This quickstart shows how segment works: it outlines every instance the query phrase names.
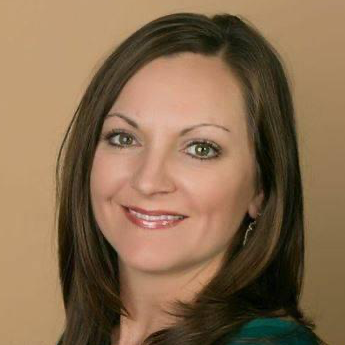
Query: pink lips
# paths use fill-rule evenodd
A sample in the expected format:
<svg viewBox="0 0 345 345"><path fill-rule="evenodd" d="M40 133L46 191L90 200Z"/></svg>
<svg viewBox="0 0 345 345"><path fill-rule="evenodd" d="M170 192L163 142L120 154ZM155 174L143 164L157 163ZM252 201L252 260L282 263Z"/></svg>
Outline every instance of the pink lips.
<svg viewBox="0 0 345 345"><path fill-rule="evenodd" d="M128 208L124 207L123 208L124 212L128 220L132 222L134 224L142 228L149 229L164 229L176 226L177 225L185 219L170 220L166 220L148 221L137 217L131 213L129 212Z"/></svg>
<svg viewBox="0 0 345 345"><path fill-rule="evenodd" d="M186 216L172 211L162 210L149 211L135 206L129 205L123 207L129 208L137 212L151 216L168 215L178 216L182 216L186 217Z"/></svg>

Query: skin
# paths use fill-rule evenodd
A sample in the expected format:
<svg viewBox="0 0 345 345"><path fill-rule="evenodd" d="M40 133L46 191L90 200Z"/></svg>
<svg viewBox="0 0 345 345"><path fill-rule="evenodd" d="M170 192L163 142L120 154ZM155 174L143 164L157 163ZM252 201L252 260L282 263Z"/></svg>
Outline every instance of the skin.
<svg viewBox="0 0 345 345"><path fill-rule="evenodd" d="M230 70L219 57L207 57L192 53L185 53L173 58L158 58L142 68L127 82L109 113L121 112L139 124L140 129L135 129L122 119L113 115L104 121L101 139L96 150L91 173L91 199L95 217L104 236L118 253L121 291L121 298L133 317L130 319L121 316L120 328L114 329L112 344L129 345L140 344L149 334L173 323L173 318L164 314L163 309L168 307L168 303L176 299L188 301L212 278L220 264L228 245L246 213L256 219L263 199L263 193L255 194L255 159L247 131L244 101L239 84ZM149 210L161 209L174 211L189 217L175 227L162 230L146 230L138 227L127 220L120 205L133 205ZM219 145L223 149L219 158L209 159L217 153L210 147L203 161L190 156L203 156L197 151L198 145L189 146L192 139L207 139ZM179 138L178 133L186 127L202 123L212 123L227 127L231 132L212 126L199 127ZM129 134L118 135L107 141L103 136L114 128L126 130ZM114 142L124 145L124 150L111 146ZM127 147L123 143L132 137Z"/></svg>

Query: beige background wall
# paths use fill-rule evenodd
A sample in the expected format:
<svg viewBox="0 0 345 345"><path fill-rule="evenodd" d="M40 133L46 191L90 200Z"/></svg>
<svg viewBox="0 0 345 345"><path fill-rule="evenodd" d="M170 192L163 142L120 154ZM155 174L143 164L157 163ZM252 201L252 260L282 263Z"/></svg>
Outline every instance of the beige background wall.
<svg viewBox="0 0 345 345"><path fill-rule="evenodd" d="M143 1L77 0L0 0L0 207L1 213L0 244L0 270L1 274L0 297L0 343L10 345L32 345L55 344L63 326L63 306L57 276L55 233L53 227L54 163L62 135L91 76L102 59L122 40L146 22L159 16L173 12L190 11L211 14L224 11L244 16L257 26L282 54L292 78L298 123L302 168L305 190L307 255L306 278L303 299L303 307L316 321L320 335L332 345L343 345L345 295L344 254L345 230L344 223L345 129L345 19L345 1L341 0L260 0L210 0L206 1L158 0Z"/></svg>

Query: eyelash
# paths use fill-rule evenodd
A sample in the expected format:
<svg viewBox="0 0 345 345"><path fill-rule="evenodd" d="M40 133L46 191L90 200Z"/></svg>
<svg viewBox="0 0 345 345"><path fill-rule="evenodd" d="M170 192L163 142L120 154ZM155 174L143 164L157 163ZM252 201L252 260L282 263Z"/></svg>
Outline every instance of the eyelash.
<svg viewBox="0 0 345 345"><path fill-rule="evenodd" d="M194 155L188 154L191 157L202 161L214 159L218 158L221 154L222 153L222 149L216 144L212 142L205 139L200 139L196 140L191 141L189 146L187 147L197 144L206 144L210 146L215 152L215 154L213 157L205 158L201 158ZM103 139L111 145L119 149L123 149L131 146L122 146L118 144L116 144L110 143L110 139L116 135L119 134L125 134L130 136L133 137L130 133L124 130L115 130L113 129L103 135Z"/></svg>

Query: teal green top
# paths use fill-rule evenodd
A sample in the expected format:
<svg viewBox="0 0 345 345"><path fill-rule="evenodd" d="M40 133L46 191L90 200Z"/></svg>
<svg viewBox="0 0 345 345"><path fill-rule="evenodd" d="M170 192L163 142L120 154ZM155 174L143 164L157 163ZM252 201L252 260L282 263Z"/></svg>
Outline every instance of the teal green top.
<svg viewBox="0 0 345 345"><path fill-rule="evenodd" d="M243 325L239 332L234 339L225 344L228 345L257 345L261 344L282 345L319 345L312 333L305 327L300 325L293 321L285 320L277 318L257 318ZM272 342L269 342L254 340L253 337L263 337L272 338ZM243 341L248 338L248 343ZM251 337L253 340L249 341Z"/></svg>

